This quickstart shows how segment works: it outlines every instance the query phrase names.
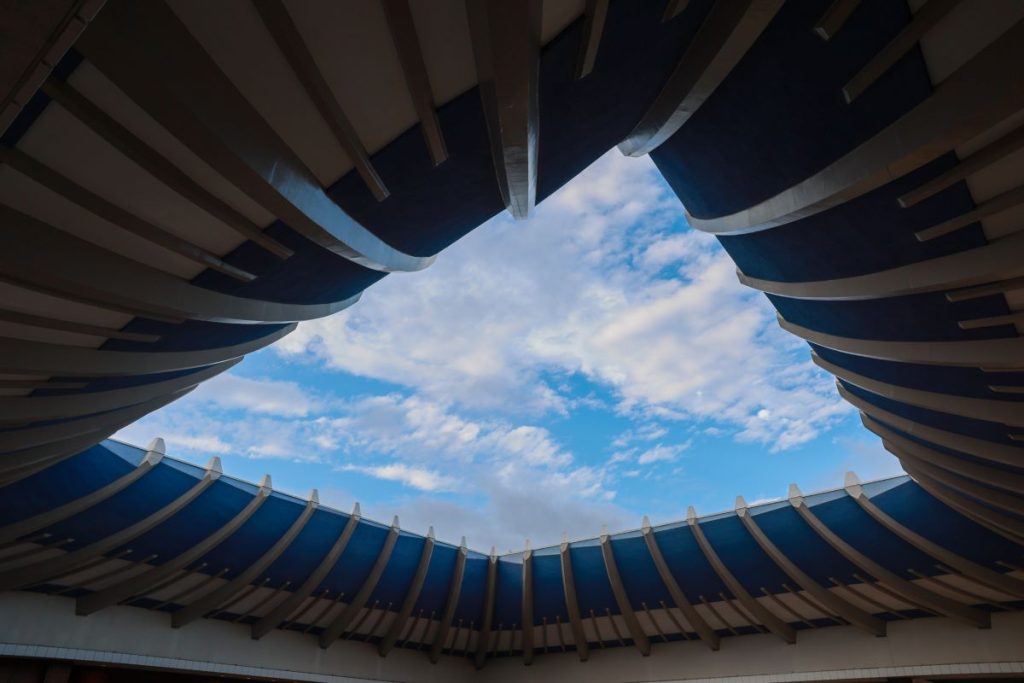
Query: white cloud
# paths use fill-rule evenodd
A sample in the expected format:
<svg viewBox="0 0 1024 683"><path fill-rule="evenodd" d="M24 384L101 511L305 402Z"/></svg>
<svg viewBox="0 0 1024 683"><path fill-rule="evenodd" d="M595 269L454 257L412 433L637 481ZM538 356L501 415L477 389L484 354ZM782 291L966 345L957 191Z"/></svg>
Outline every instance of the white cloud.
<svg viewBox="0 0 1024 683"><path fill-rule="evenodd" d="M236 408L256 413L295 417L303 417L320 409L319 402L295 382L248 378L229 373L218 376L201 385L196 391L197 397L227 409Z"/></svg>
<svg viewBox="0 0 1024 683"><path fill-rule="evenodd" d="M674 462L678 457L681 452L689 448L693 442L687 442L687 443L670 446L659 444L641 453L637 458L637 464L644 465L661 462Z"/></svg>
<svg viewBox="0 0 1024 683"><path fill-rule="evenodd" d="M144 444L155 436L162 436L167 443L171 454L180 457L192 455L200 459L213 455L233 455L255 459L278 459L299 462L322 462L328 453L315 442L324 431L320 419L285 416L271 416L225 408L215 400L196 391L168 407L149 415L118 432L115 437L131 443Z"/></svg>
<svg viewBox="0 0 1024 683"><path fill-rule="evenodd" d="M440 404L517 415L568 414L577 400L563 388L562 378L577 374L613 390L619 412L655 420L697 419L729 428L738 440L764 443L776 451L809 441L850 410L836 396L831 381L807 359L806 346L778 329L773 309L762 296L737 284L734 264L709 236L690 230L676 231L682 210L649 161L628 159L612 151L540 206L534 219L521 224L499 216L441 255L435 266L420 273L393 275L369 289L359 305L328 319L306 323L275 347L282 355L312 357L332 368L403 385Z"/></svg>
<svg viewBox="0 0 1024 683"><path fill-rule="evenodd" d="M575 537L590 536L605 523L614 530L638 525L632 514L615 502L622 479L683 476L677 462L691 442L668 444L666 437L680 425L710 436L725 434L779 451L811 440L848 413L828 378L807 359L806 346L778 329L773 310L762 296L739 286L731 260L708 235L678 228L682 210L648 160L628 159L613 151L539 207L535 219L521 224L501 216L467 236L424 272L392 275L367 290L360 304L331 318L305 323L274 347L281 356L392 383L402 390L371 396L316 394L294 382L224 375L207 383L187 398L120 432L128 440L144 443L156 433L196 456L217 453L314 463L333 471L358 473L406 488L362 502L368 515L386 519L397 510L412 531L434 524L440 538L453 539L465 533L472 543L519 549L527 536L537 543L553 542L563 530ZM553 434L548 420L565 418L584 408L627 420L632 424L587 459L573 452ZM320 488L335 491L339 508L357 487L325 478Z"/></svg>
<svg viewBox="0 0 1024 683"><path fill-rule="evenodd" d="M238 455L253 459L272 458L331 466L331 472L356 473L405 486L418 497L386 496L386 507L379 492L367 502L365 486L346 483L347 491L361 491L365 510L385 520L397 511L407 523L402 527L425 532L427 524L435 524L440 538L451 539L464 532L477 543L515 546L528 536L545 543L557 539L555 526L580 536L608 524L624 523L629 513L611 503L615 496L613 474L602 467L580 465L545 427L499 419L469 419L444 405L420 396L406 396L396 393L347 399L325 395L319 403L320 412L303 417L259 414L254 408L241 412L218 393L195 393L169 408L149 416L118 434L128 442L145 443L153 434L166 434L174 456L192 455L199 461L211 454ZM337 491L338 480L328 474L319 476L314 484L325 491ZM347 510L355 500L347 493L334 493L329 503Z"/></svg>
<svg viewBox="0 0 1024 683"><path fill-rule="evenodd" d="M204 434L186 434L170 433L164 437L166 443L168 443L173 447L179 447L187 450L200 451L213 454L225 454L231 452L231 446L216 435Z"/></svg>
<svg viewBox="0 0 1024 683"><path fill-rule="evenodd" d="M364 466L349 464L342 465L336 468L340 471L352 471L385 480L398 482L422 491L434 492L441 491L451 491L458 483L457 479L431 470L414 467L399 463L373 466Z"/></svg>

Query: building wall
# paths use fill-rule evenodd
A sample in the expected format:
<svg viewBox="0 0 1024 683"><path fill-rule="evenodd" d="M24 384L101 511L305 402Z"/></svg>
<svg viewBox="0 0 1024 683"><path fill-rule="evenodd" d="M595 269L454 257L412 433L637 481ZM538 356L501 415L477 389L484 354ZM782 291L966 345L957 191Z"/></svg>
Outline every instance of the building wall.
<svg viewBox="0 0 1024 683"><path fill-rule="evenodd" d="M991 630L979 630L943 617L890 623L888 638L876 638L848 626L801 632L798 644L788 645L771 635L723 639L720 652L713 652L697 641L657 645L646 659L630 647L591 651L589 661L581 665L573 655L537 657L528 669L518 658L497 658L477 673L467 659L443 657L437 665L431 665L422 651L397 650L385 659L378 656L374 647L358 642L339 641L324 651L302 635L277 630L258 642L250 639L248 627L206 619L182 629L170 629L167 614L119 606L85 618L75 617L72 601L30 593L0 594L0 611L7 616L0 624L0 655L94 662L174 670L331 683L364 681L417 682L457 682L470 680L558 682L583 679L597 683L723 680L754 683L910 676L914 677L1024 673L1024 613L995 613Z"/></svg>

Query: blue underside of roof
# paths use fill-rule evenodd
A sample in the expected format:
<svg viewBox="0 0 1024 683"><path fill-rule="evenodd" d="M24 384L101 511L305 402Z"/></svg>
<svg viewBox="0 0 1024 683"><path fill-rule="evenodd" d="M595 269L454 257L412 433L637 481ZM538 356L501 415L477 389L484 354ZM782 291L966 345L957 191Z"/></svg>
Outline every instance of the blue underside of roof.
<svg viewBox="0 0 1024 683"><path fill-rule="evenodd" d="M933 428L979 439L991 441L1019 449L1019 443L1009 438L1007 428L1004 424L959 416L910 405L878 395L844 381L840 381L844 388L854 395L886 411Z"/></svg>
<svg viewBox="0 0 1024 683"><path fill-rule="evenodd" d="M142 459L143 450L108 441L11 486L0 499L0 523L7 524L73 500L128 474ZM998 571L1006 571L997 561L1020 561L1021 549L950 510L905 477L888 483L871 498L883 511L918 534ZM203 469L165 458L159 465L113 497L46 529L53 541L73 536L69 549L97 541L160 509L191 489L202 477ZM248 504L259 489L252 485L223 476L176 515L124 545L139 559L154 554L153 565L168 561L214 533ZM862 553L905 578L914 579L909 568L925 574L938 574L935 561L884 529L841 491L806 497L821 522ZM833 577L844 583L857 583L856 574L865 575L824 542L786 502L750 508L755 521L773 544L821 585L830 586ZM191 566L208 575L228 568L227 580L256 561L292 526L306 506L303 500L274 492L243 526ZM706 538L725 566L751 595L787 592L784 584L799 589L760 548L734 513L727 513L699 521ZM323 560L349 520L349 515L321 507L277 560L253 582L295 591ZM687 523L654 528L653 534L674 577L692 604L735 598L708 563ZM639 611L674 605L656 570L639 531L611 536L611 549L632 609ZM361 519L344 551L313 594L355 596L369 574L388 535L388 526ZM598 539L570 543L573 574L581 616L619 614ZM541 548L532 554L534 624L568 622L559 548ZM399 610L421 557L424 538L403 531L368 604ZM439 618L447 603L458 550L439 542L432 553L425 584L412 613ZM522 621L522 554L498 558L494 626L508 628ZM469 552L453 623L479 629L483 616L488 561L484 555ZM160 608L171 612L179 607L171 604Z"/></svg>
<svg viewBox="0 0 1024 683"><path fill-rule="evenodd" d="M744 57L714 93L672 138L650 155L693 216L712 217L738 212L773 196L823 168L885 127L931 93L930 81L919 50L913 49L851 105L845 102L841 88L904 27L910 16L906 4L887 0L864 0L833 39L822 41L812 30L832 0L793 0L785 4Z"/></svg>
<svg viewBox="0 0 1024 683"><path fill-rule="evenodd" d="M663 8L656 3L621 1L611 3L594 71L586 79L573 79L583 22L579 19L544 48L540 64L539 110L543 113L538 165L538 202L552 193L625 137L655 96L690 41L711 3L707 0L694 0L677 20L665 25L660 24ZM419 128L412 128L372 157L374 165L397 199L375 202L355 172L344 176L329 193L351 215L389 243L410 254L427 255L436 253L504 209L494 179L494 171L479 94L475 87L437 110L450 158L438 167L432 167ZM636 35L646 35L644 50L636 50Z"/></svg>
<svg viewBox="0 0 1024 683"><path fill-rule="evenodd" d="M937 393L944 393L969 397L991 399L996 398L988 387L992 385L1024 386L1024 377L1018 372L1000 372L984 371L978 368L926 365L888 361L849 354L812 344L812 348L822 359L859 375L904 387ZM1006 393L998 396L998 400L1024 402L1024 396Z"/></svg>
<svg viewBox="0 0 1024 683"><path fill-rule="evenodd" d="M904 2L863 0L837 37L824 42L811 31L832 0L790 0L713 96L652 158L692 214L710 218L735 212L773 196L827 166L928 97L932 90L919 49L912 50L850 106L840 92L847 80L906 24L909 14ZM578 20L545 48L541 64L541 135L538 198L548 196L626 135L657 94L707 12L711 0L694 0L680 17L662 27L660 3L612 2L595 71L580 82L572 79L582 27ZM912 233L975 208L965 185L958 184L909 209L900 209L896 197L950 168L957 160L949 153L918 170L833 209L764 231L720 239L743 272L752 277L793 282L860 275L982 246L987 242L977 224L931 242L918 242ZM501 210L478 92L473 88L438 110L451 158L439 167L431 167L419 129L411 129L374 156L373 162L394 195L376 203L353 171L328 190L331 198L385 241L411 254L434 254ZM999 296L950 304L941 292L868 301L816 302L769 296L786 319L814 330L853 338L932 341L1003 338L1016 334L1009 326L962 331L957 321L1008 312ZM320 303L345 299L384 277L316 246L279 222L266 230L297 253L283 262L248 242L225 259L260 276L248 285L209 271L197 277L193 284L237 295L293 303ZM142 450L108 441L8 487L0 498L0 524L9 524L76 499L128 473L142 458ZM881 509L914 531L997 571L1006 571L997 561L1020 561L1021 549L962 517L905 477L872 498ZM65 549L84 547L156 512L195 485L203 470L167 459L115 496L45 530L53 540L75 538ZM256 493L255 487L222 477L183 510L123 546L159 565L202 541L237 514ZM806 498L824 525L861 552L904 578L936 573L935 561L890 533L841 492ZM856 583L863 573L818 536L787 502L751 508L752 516L769 540L818 583ZM990 383L1021 386L1024 375L878 361L814 346L821 358L857 373L900 386L991 399ZM210 575L228 567L227 579L259 560L299 517L306 502L275 492L244 525L194 565ZM709 544L746 591L755 596L798 588L759 546L731 512L700 521ZM351 517L319 507L292 543L255 581L294 591L320 566ZM192 321L177 326L138 318L125 329L162 335L158 343L108 342L103 350L184 351L243 343L280 329L277 325L232 325ZM670 571L691 604L734 597L709 563L687 524L672 524L652 531ZM639 532L614 535L610 544L630 605L636 610L673 604ZM387 526L361 519L341 556L314 591L355 596L368 576L388 535ZM619 612L599 542L593 538L569 546L578 604L582 617ZM1013 447L1005 425L907 406L845 383L851 393L887 411L930 426ZM397 610L404 601L423 550L424 538L403 531L369 602ZM546 547L532 555L534 624L568 619L559 551ZM458 550L438 542L412 614L439 617L448 603ZM523 556L499 557L493 626L508 628L523 618ZM484 611L488 559L470 552L453 618L479 628ZM125 387L181 376L187 371L89 381L88 391ZM37 97L3 140L14 145L30 114L47 103ZM78 57L71 56L56 73L66 76ZM636 50L636 35L646 36L645 50ZM1024 401L1009 393L998 400Z"/></svg>

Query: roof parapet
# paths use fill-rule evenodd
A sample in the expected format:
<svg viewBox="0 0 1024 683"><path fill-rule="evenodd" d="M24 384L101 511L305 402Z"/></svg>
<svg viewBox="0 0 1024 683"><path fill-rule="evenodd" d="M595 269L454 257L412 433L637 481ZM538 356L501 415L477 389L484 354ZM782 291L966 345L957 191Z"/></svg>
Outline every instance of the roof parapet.
<svg viewBox="0 0 1024 683"><path fill-rule="evenodd" d="M164 439L160 437L157 437L152 439L147 448L145 456L139 465L144 464L156 465L161 461L166 454L166 447Z"/></svg>
<svg viewBox="0 0 1024 683"><path fill-rule="evenodd" d="M206 472L205 473L204 478L208 478L215 481L223 475L223 469L221 461L218 456L214 456L209 461L205 467Z"/></svg>

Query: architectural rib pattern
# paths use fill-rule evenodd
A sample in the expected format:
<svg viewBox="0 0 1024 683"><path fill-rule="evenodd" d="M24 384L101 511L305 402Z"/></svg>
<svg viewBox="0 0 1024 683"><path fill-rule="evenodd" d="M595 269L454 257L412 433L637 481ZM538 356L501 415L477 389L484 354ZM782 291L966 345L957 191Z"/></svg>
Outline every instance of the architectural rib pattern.
<svg viewBox="0 0 1024 683"><path fill-rule="evenodd" d="M990 611L1016 608L1024 532L1022 444L1024 440L1024 77L1024 6L1017 2L848 0L498 1L344 3L67 0L34 12L5 7L3 21L24 39L7 52L0 90L0 503L3 507L0 589L31 588L73 596L82 614L127 602L170 613L177 628L203 616L252 623L256 637L282 628L315 633L326 647L339 637L472 657L478 666L498 656L630 646L645 654L663 640L699 639L715 649L723 637L762 630L790 643L805 629L847 622L877 635L889 620L934 614L984 628ZM736 263L741 282L767 293L785 329L807 341L814 359L912 477L804 498L796 491L780 506L737 507L737 513L497 558L328 510L225 478L215 465L202 472L103 439L310 320L342 310L385 274L425 268L442 249L504 209L520 218L614 145L627 154L649 154L680 199L694 228L715 234ZM219 556L260 521L247 555Z"/></svg>

